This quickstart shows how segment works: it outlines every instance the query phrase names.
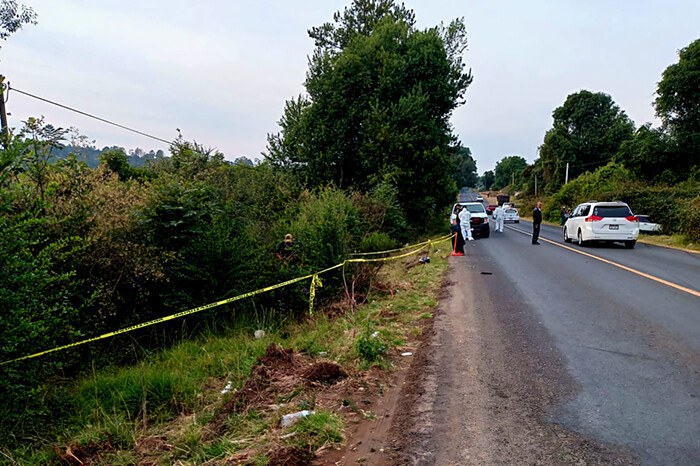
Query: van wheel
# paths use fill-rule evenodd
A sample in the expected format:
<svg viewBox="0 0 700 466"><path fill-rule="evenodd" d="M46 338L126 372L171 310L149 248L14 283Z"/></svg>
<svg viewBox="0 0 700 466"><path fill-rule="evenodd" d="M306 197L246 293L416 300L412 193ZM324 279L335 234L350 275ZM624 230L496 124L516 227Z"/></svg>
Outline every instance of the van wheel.
<svg viewBox="0 0 700 466"><path fill-rule="evenodd" d="M580 229L578 230L577 241L579 246L584 246L585 244L585 242L582 237L582 233Z"/></svg>
<svg viewBox="0 0 700 466"><path fill-rule="evenodd" d="M573 240L568 236L568 234L567 230L565 227L563 230L564 242L569 243Z"/></svg>
<svg viewBox="0 0 700 466"><path fill-rule="evenodd" d="M625 248L629 249L633 249L635 247L636 241L637 240L633 240L629 241L625 241Z"/></svg>

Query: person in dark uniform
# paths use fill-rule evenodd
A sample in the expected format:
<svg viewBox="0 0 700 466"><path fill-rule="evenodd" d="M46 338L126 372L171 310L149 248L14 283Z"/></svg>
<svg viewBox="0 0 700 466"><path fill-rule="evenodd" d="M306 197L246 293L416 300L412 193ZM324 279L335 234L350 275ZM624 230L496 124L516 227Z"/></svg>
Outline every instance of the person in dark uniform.
<svg viewBox="0 0 700 466"><path fill-rule="evenodd" d="M454 212L455 218L451 223L450 228L451 232L456 235L453 239L453 255L464 255L464 245L465 243L461 233L461 228L459 216L462 206L458 204L455 208Z"/></svg>
<svg viewBox="0 0 700 466"><path fill-rule="evenodd" d="M542 220L542 215L541 208L542 204L539 200L536 206L533 211L533 224L532 245L537 245L541 244L538 241L540 231L540 227Z"/></svg>
<svg viewBox="0 0 700 466"><path fill-rule="evenodd" d="M278 244L276 253L276 257L280 260L286 265L289 262L293 262L296 258L295 250L294 246L294 239L292 235L288 233L285 236L283 241Z"/></svg>

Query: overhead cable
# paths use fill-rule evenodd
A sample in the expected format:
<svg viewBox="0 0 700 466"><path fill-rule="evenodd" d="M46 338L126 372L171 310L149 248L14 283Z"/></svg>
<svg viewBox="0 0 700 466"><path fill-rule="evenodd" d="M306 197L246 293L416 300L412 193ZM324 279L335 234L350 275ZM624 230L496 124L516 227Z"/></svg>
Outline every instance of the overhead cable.
<svg viewBox="0 0 700 466"><path fill-rule="evenodd" d="M172 145L174 141L169 141L135 129L99 117L56 102L18 89L10 86L8 82L8 91L11 90L27 96L62 108L94 119L120 128L170 145ZM9 91L8 96L9 98Z"/></svg>

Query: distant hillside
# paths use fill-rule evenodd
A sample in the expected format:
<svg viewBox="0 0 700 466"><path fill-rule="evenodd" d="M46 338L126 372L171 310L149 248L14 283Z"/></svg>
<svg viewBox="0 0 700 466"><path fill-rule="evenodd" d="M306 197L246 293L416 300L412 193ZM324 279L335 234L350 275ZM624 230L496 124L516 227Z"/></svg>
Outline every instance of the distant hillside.
<svg viewBox="0 0 700 466"><path fill-rule="evenodd" d="M146 166L148 161L155 161L159 159L167 157L162 150L145 152L143 149L137 148L128 152L124 148L116 146L108 147L107 146L101 149L80 147L68 145L58 149L54 149L52 153L52 161L55 161L67 158L71 153L75 154L78 159L85 162L92 168L97 168L100 163L100 157L102 153L107 150L121 150L127 153L127 161L131 167L142 167ZM237 157L233 162L226 163L241 164L251 166L256 164L246 156Z"/></svg>
<svg viewBox="0 0 700 466"><path fill-rule="evenodd" d="M137 148L128 152L123 148L117 146L105 147L102 149L79 147L67 145L59 149L54 149L52 155L54 160L66 159L71 153L75 154L78 159L87 163L92 168L98 167L100 163L100 157L103 151L110 150L121 150L127 153L127 162L134 167L141 167L146 166L148 160L154 161L166 156L162 150L145 152L143 149Z"/></svg>

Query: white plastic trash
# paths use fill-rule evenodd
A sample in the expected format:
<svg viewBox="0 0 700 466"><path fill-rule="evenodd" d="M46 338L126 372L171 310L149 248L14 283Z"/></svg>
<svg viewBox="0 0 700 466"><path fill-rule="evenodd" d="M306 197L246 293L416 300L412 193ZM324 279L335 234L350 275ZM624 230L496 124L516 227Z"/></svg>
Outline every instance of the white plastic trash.
<svg viewBox="0 0 700 466"><path fill-rule="evenodd" d="M284 426L288 426L293 424L297 422L303 418L315 413L313 411L303 410L298 412L293 413L282 416L281 425Z"/></svg>
<svg viewBox="0 0 700 466"><path fill-rule="evenodd" d="M255 339L259 339L257 340L264 338L266 334L264 330L256 330L254 333L254 334Z"/></svg>
<svg viewBox="0 0 700 466"><path fill-rule="evenodd" d="M412 354L412 352L405 352L400 354L402 355L400 356L411 356Z"/></svg>

